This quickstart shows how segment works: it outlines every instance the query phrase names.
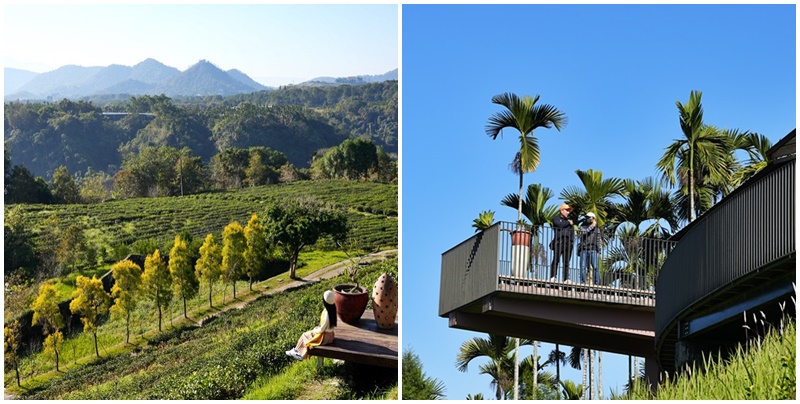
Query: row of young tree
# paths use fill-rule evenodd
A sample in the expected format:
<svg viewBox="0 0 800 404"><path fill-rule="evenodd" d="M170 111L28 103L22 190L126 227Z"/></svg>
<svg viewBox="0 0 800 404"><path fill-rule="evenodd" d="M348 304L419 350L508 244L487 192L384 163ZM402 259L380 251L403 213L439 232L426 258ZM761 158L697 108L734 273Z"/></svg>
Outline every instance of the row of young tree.
<svg viewBox="0 0 800 404"><path fill-rule="evenodd" d="M357 139L347 139L340 145L321 151L313 160L311 169L299 169L290 163L284 154L266 147L252 147L247 149L229 148L213 156L207 165L188 148L178 149L166 146L149 146L142 148L139 152L127 154L120 169L112 176L103 172L69 173L66 166L58 166L49 184L41 177L35 177L22 165L11 166L8 150L5 155L6 178L5 185L5 203L97 203L112 198L145 197L187 195L214 189L230 189L290 182L307 179L341 179L397 182L397 165L380 147L367 140Z"/></svg>
<svg viewBox="0 0 800 404"><path fill-rule="evenodd" d="M290 277L295 278L299 253L307 246L315 244L320 237L329 236L336 239L345 238L348 231L345 215L310 201L300 201L290 205L271 205L266 210L264 224L256 213L252 215L245 227L234 221L225 227L219 243L214 234L208 234L197 251L193 251L185 238L177 234L168 255L164 255L157 248L146 256L142 266L127 259L114 264L111 269L113 284L109 293L104 288L102 280L95 277L78 276L69 309L74 314L80 316L85 332L93 334L96 357L100 357L97 338L97 323L109 313L112 317L124 319L126 330L125 342L130 342L130 317L143 298L151 301L157 309L158 331L162 331L162 312L175 298L182 301L184 319L188 317L186 301L199 296L201 281L208 285L208 305L213 308L212 294L214 282L231 282L234 300L236 296L236 281L247 277L251 291L255 279L265 272L275 257L282 254L289 263ZM58 371L60 350L64 339L62 329L66 326L59 305L59 294L54 284L46 283L39 287L38 295L30 307L33 312L32 325L41 325L45 337L43 345L45 352L53 356ZM20 324L14 319L6 328L6 361L16 367L19 361L17 354L20 343Z"/></svg>

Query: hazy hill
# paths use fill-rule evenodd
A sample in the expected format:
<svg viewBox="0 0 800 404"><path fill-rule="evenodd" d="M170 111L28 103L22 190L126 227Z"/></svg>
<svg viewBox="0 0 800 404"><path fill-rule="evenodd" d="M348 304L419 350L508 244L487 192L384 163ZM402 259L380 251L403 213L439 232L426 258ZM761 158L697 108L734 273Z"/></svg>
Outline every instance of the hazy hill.
<svg viewBox="0 0 800 404"><path fill-rule="evenodd" d="M4 68L4 95L10 94L18 91L20 88L39 74L35 72L12 68Z"/></svg>
<svg viewBox="0 0 800 404"><path fill-rule="evenodd" d="M346 77L327 77L329 76L318 77L301 84L299 85L319 85L320 83L337 85L338 84L345 84L356 85L373 83L394 80L398 80L398 68L380 75L362 75Z"/></svg>
<svg viewBox="0 0 800 404"><path fill-rule="evenodd" d="M207 61L202 60L183 72L152 59L148 59L132 67L119 65L100 67L64 66L50 72L23 76L19 75L16 83L21 83L24 78L28 78L27 82L15 86L13 93L5 92L5 100L25 99L52 100L112 94L151 95L164 94L168 96L190 96L221 95L225 96L263 90L267 88L256 82L240 71L234 69L228 72L223 71ZM9 68L5 70L8 78Z"/></svg>

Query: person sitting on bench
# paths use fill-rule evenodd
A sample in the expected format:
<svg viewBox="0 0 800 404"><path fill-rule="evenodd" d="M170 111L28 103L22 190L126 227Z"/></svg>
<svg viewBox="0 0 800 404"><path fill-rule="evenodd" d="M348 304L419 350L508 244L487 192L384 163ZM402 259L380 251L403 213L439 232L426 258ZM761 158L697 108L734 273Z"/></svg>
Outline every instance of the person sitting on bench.
<svg viewBox="0 0 800 404"><path fill-rule="evenodd" d="M304 333L298 341L296 347L290 350L286 351L287 355L296 359L300 360L308 358L308 350L312 349L317 346L330 344L334 339L334 333L333 329L337 324L337 318L335 302L335 296L333 291L328 290L323 293L323 303L325 308L322 312L320 318L320 324L313 329Z"/></svg>

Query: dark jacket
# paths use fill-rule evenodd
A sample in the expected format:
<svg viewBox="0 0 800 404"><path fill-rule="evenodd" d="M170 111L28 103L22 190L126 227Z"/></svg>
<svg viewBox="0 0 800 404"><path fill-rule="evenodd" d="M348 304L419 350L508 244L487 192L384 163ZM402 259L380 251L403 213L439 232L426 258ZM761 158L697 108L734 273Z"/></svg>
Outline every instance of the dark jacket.
<svg viewBox="0 0 800 404"><path fill-rule="evenodd" d="M603 234L601 229L593 225L589 226L584 225L580 227L580 242L578 247L579 251L584 250L589 250L600 251L603 246Z"/></svg>
<svg viewBox="0 0 800 404"><path fill-rule="evenodd" d="M563 217L560 214L555 216L552 220L554 231L554 239L562 241L571 241L574 235L573 228L568 219Z"/></svg>

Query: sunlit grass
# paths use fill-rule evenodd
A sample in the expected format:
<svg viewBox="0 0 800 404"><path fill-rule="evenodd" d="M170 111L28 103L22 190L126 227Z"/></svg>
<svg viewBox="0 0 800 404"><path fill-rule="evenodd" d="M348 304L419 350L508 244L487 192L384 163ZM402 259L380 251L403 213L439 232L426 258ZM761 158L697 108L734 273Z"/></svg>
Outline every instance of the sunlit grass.
<svg viewBox="0 0 800 404"><path fill-rule="evenodd" d="M796 326L794 322L789 322L781 333L779 329L771 329L766 337L752 342L746 350L740 346L732 356L726 360L717 359L713 361L704 358L704 371L693 366L690 372L678 376L677 380L659 386L654 396L643 383L635 383L631 399L637 400L653 399L664 400L771 400L796 399Z"/></svg>

